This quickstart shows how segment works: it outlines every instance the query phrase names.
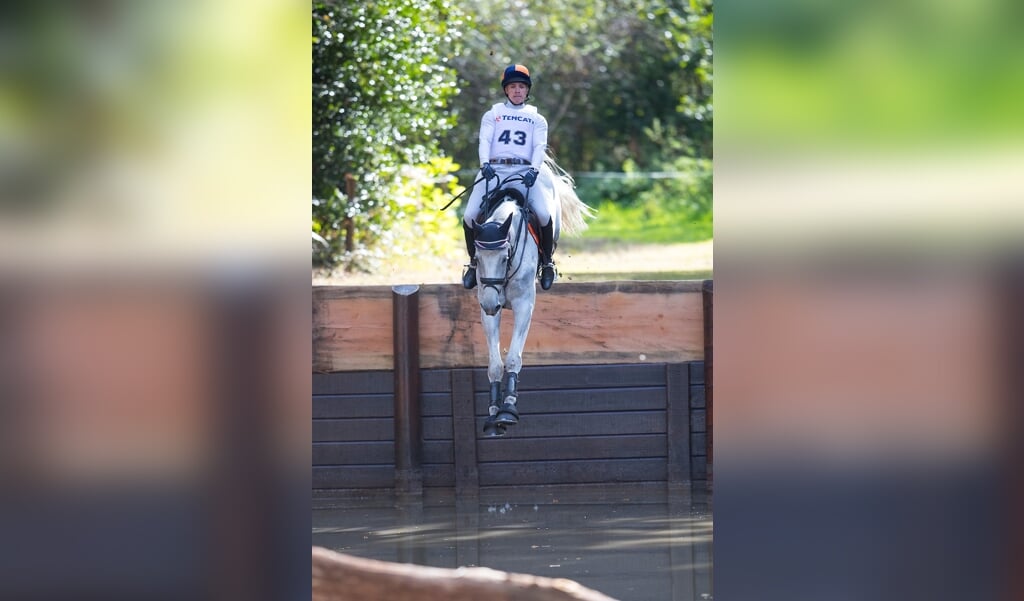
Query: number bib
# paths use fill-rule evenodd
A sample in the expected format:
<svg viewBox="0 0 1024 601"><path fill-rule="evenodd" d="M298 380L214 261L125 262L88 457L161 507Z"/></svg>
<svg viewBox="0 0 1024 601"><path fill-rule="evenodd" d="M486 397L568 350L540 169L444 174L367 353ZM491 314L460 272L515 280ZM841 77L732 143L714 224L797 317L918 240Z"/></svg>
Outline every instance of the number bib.
<svg viewBox="0 0 1024 601"><path fill-rule="evenodd" d="M537 113L535 108L529 106L522 109L515 109L499 104L491 108L491 118L493 125L489 157L494 158L519 158L528 162L532 160L537 139L537 129L541 127L546 135L546 121Z"/></svg>

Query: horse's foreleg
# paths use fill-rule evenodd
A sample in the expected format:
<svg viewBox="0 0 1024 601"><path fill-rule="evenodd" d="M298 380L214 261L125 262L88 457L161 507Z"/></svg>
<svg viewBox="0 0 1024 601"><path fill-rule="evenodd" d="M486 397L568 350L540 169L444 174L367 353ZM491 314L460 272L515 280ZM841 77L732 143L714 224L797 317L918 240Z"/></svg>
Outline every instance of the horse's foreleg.
<svg viewBox="0 0 1024 601"><path fill-rule="evenodd" d="M500 310L495 316L490 316L481 310L481 321L486 335L488 351L488 378L490 385L490 390L488 414L484 427L484 434L501 436L505 431L505 427L495 423L495 417L499 410L501 379L504 369L500 349Z"/></svg>
<svg viewBox="0 0 1024 601"><path fill-rule="evenodd" d="M481 310L481 319L487 340L488 356L488 379L490 383L500 382L504 369L501 353L500 344L500 323L501 311L497 312L494 316L490 316Z"/></svg>
<svg viewBox="0 0 1024 601"><path fill-rule="evenodd" d="M531 323L533 310L534 307L533 302L525 302L520 306L514 307L514 322L513 331L508 352L506 356L504 370L507 373L513 373L518 374L522 366L522 355L525 344Z"/></svg>
<svg viewBox="0 0 1024 601"><path fill-rule="evenodd" d="M514 321L513 333L505 363L504 392L503 404L497 418L498 422L510 425L517 423L519 415L516 406L518 394L518 379L522 364L522 354L532 317L533 302L524 302L513 309Z"/></svg>

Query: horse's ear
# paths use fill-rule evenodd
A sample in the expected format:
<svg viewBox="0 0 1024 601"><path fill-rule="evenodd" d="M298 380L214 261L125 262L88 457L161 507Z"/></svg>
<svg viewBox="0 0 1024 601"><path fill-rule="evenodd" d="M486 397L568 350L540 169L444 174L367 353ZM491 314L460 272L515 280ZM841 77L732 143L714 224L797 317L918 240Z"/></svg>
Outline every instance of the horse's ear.
<svg viewBox="0 0 1024 601"><path fill-rule="evenodd" d="M511 225L513 215L510 213L502 225L499 230L499 236L503 238L507 236L509 230Z"/></svg>

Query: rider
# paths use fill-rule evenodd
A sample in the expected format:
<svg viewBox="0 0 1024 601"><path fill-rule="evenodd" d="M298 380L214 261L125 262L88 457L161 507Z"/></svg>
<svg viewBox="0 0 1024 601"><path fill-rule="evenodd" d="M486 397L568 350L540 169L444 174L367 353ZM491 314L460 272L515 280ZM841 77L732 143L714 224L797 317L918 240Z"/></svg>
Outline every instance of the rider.
<svg viewBox="0 0 1024 601"><path fill-rule="evenodd" d="M473 221L478 217L482 200L486 191L513 175L521 175L521 181L517 178L506 185L517 188L526 195L536 182L546 156L548 127L547 121L534 106L526 104L532 85L529 69L522 64L512 64L503 71L501 85L507 100L492 106L482 117L479 135L480 178L473 189L464 212L463 225L470 262L463 276L463 286L469 290L477 285ZM552 258L554 247L554 193L546 184L537 190L538 194L530 198L531 208L541 224L541 265L540 281L542 289L549 290L555 278L555 268Z"/></svg>

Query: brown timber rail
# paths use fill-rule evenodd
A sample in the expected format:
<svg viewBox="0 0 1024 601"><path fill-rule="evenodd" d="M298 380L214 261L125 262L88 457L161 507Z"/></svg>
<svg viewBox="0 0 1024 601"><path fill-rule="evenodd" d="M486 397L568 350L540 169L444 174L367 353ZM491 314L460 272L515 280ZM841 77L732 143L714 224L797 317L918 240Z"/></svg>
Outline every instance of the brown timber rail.
<svg viewBox="0 0 1024 601"><path fill-rule="evenodd" d="M456 285L352 287L316 287L313 291L313 487L322 491L385 489L416 496L424 488L451 487L464 491L507 486L509 477L519 484L552 485L620 483L625 486L706 479L710 439L705 354L710 352L711 282L691 281L562 283L539 295L525 352L519 400L524 419L505 439L484 439L480 434L487 403L486 346L475 294ZM509 313L501 326L507 342L512 319Z"/></svg>

